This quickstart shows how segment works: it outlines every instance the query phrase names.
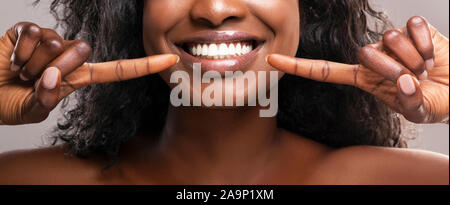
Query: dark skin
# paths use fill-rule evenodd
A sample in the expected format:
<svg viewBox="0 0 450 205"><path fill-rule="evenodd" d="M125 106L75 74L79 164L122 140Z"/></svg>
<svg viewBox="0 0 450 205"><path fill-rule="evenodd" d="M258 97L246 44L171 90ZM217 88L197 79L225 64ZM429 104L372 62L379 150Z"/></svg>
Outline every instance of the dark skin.
<svg viewBox="0 0 450 205"><path fill-rule="evenodd" d="M170 107L166 125L158 143L152 144L147 132L123 145L117 163L107 171L100 171L108 161L99 156L83 159L64 155L65 147L61 146L35 150L8 152L0 155L0 184L448 184L448 156L417 150L359 146L336 149L326 146L277 128L275 118L259 118L259 107L246 106L232 109L212 108ZM235 30L255 33L265 39L265 44L253 63L241 70L275 70L325 82L353 85L372 94L413 122L422 123L437 123L448 117L448 40L427 23L423 18L413 16L404 30L387 32L383 41L363 48L359 54L361 65L345 65L331 62L292 58L297 50L299 29L293 29L292 25L299 27L299 12L297 0L267 0L264 5L255 0L188 0L184 1L170 0L161 1L147 0L144 9L144 45L149 56L158 54L178 54L173 44L179 36L200 31ZM167 82L171 72L178 70L187 70L174 55L166 55L134 60L96 64L83 64L90 55L89 45L80 41L64 41L54 32L29 23L20 23L14 27L0 43L0 117L4 124L23 124L43 121L60 100L75 90L89 84L131 79L152 73L159 73ZM274 13L274 8L285 12Z"/></svg>

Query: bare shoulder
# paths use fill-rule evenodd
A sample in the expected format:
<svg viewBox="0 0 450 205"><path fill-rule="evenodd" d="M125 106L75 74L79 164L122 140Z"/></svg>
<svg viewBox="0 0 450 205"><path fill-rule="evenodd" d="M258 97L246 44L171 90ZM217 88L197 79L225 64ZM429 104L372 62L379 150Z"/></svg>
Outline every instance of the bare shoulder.
<svg viewBox="0 0 450 205"><path fill-rule="evenodd" d="M73 156L67 154L67 149L63 146L55 146L53 147L27 150L20 150L2 153L0 155L0 184L80 184L84 184L95 181L94 173L98 173L102 170L98 162L94 160L86 160Z"/></svg>
<svg viewBox="0 0 450 205"><path fill-rule="evenodd" d="M343 148L332 148L297 135L283 130L281 133L287 145L283 147L289 157L289 164L297 164L298 166L291 166L288 170L294 170L297 175L307 175L307 177L301 179L295 183L308 184L449 184L449 156L427 151L414 149L394 148L367 146L355 146ZM305 169L309 171L305 174Z"/></svg>
<svg viewBox="0 0 450 205"><path fill-rule="evenodd" d="M329 153L320 164L321 174L322 183L345 184L449 184L449 156L423 150L364 146L355 146L335 150Z"/></svg>

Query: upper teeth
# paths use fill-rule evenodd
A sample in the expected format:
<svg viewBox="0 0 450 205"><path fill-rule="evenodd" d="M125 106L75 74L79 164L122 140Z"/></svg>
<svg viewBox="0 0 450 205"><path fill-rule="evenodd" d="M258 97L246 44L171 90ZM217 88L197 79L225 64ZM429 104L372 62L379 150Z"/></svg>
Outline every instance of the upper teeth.
<svg viewBox="0 0 450 205"><path fill-rule="evenodd" d="M253 50L253 46L249 43L245 42L238 42L234 43L226 43L214 44L216 43L210 44L193 44L189 46L189 51L191 55L198 57L212 59L221 59L233 57L247 54Z"/></svg>

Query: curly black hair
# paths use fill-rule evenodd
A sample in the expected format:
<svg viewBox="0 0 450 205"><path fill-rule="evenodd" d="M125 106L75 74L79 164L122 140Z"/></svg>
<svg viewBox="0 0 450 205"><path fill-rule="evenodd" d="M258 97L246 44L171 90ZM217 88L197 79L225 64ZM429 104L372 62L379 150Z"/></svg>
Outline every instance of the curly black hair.
<svg viewBox="0 0 450 205"><path fill-rule="evenodd" d="M392 147L406 147L405 141L401 136L401 127L399 116L370 94L350 86L323 83L289 75L285 75L280 81L279 111L277 116L279 127L329 146L338 148L355 145L368 145ZM69 145L71 153L81 157L88 157L93 154L101 154L114 161L117 157L122 144L141 133L156 133L161 130L165 124L169 101L169 86L157 75L152 75L129 81L89 86L75 93L76 103L74 107L64 107L64 120L58 124L53 137ZM301 32L299 49L297 53L298 57L327 60L345 63L357 63L357 53L362 46L379 41L385 29L392 27L386 15L373 9L368 0L300 0L301 20ZM65 31L64 36L66 40L81 39L90 43L93 49L92 62L136 58L146 56L143 46L142 31L143 1L137 0L124 1L120 0L54 0L51 5L51 11L57 19L59 26ZM372 26L367 22L376 22Z"/></svg>

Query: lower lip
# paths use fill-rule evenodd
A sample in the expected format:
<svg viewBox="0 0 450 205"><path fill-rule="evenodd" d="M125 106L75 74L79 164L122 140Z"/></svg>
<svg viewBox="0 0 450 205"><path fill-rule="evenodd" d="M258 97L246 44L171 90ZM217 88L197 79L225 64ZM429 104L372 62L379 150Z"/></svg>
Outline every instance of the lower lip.
<svg viewBox="0 0 450 205"><path fill-rule="evenodd" d="M234 57L225 59L214 60L198 58L188 53L181 48L177 47L181 52L181 60L184 65L188 68L193 69L193 63L201 63L201 67L202 71L216 71L222 74L226 71L231 71L244 70L257 56L258 51L261 49L262 45L259 46L251 51L251 52L244 55Z"/></svg>

